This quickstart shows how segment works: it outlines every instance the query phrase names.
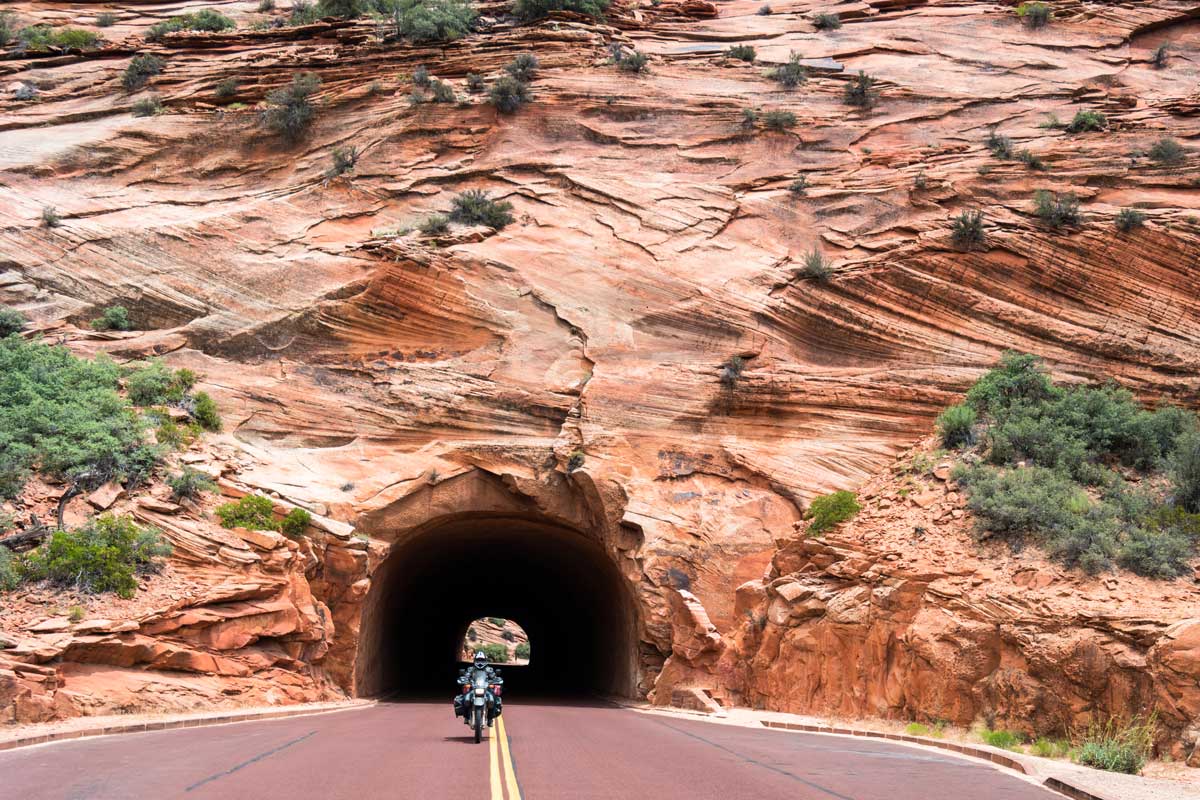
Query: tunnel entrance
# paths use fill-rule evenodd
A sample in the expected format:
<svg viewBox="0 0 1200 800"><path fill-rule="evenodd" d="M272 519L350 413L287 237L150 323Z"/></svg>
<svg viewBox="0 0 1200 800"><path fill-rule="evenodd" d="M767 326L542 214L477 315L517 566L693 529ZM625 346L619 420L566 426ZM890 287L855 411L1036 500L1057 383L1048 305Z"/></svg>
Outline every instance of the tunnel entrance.
<svg viewBox="0 0 1200 800"><path fill-rule="evenodd" d="M526 516L472 514L417 531L399 541L375 572L363 611L355 681L358 696L390 697L451 696L470 622L486 615L518 620L538 652L527 666L503 665L509 696L613 694L631 696L636 685L636 610L629 590L605 549L582 532L565 525Z"/></svg>

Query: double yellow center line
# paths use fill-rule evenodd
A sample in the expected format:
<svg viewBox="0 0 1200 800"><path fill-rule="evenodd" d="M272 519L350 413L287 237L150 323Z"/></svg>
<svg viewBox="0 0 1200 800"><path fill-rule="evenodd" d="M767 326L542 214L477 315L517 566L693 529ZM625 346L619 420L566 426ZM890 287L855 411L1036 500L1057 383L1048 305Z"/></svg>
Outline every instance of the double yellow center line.
<svg viewBox="0 0 1200 800"><path fill-rule="evenodd" d="M504 717L500 716L495 719L495 726L489 731L490 791L492 800L523 800L516 778L504 724Z"/></svg>

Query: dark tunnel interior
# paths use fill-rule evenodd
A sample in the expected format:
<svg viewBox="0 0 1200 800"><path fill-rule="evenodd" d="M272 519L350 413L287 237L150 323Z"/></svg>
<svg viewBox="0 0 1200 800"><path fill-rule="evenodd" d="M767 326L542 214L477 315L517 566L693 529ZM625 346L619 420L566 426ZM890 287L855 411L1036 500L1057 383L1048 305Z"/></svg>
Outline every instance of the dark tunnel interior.
<svg viewBox="0 0 1200 800"><path fill-rule="evenodd" d="M506 697L539 696L632 695L635 682L636 622L631 596L611 559L600 546L576 530L524 518L476 516L439 525L395 546L385 562L376 570L363 614L356 678L358 695L397 699L454 695L462 641L470 622L485 615L514 619L530 638L534 658L527 667L502 667Z"/></svg>

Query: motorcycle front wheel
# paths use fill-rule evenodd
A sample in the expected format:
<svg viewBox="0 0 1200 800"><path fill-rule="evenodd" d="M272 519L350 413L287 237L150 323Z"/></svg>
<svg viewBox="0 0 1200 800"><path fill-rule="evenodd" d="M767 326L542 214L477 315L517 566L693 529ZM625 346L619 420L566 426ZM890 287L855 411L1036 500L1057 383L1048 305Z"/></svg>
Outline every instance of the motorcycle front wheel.
<svg viewBox="0 0 1200 800"><path fill-rule="evenodd" d="M482 707L474 707L474 739L475 743L479 743L481 740L484 713Z"/></svg>

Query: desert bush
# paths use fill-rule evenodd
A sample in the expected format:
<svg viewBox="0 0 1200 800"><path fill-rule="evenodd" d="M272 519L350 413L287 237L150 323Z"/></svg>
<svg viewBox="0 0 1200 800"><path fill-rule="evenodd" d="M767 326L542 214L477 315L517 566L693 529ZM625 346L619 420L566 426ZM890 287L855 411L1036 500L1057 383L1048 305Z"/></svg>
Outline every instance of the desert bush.
<svg viewBox="0 0 1200 800"><path fill-rule="evenodd" d="M1045 2L1022 2L1016 9L1016 13L1021 21L1030 28L1041 28L1048 24L1052 15L1050 7Z"/></svg>
<svg viewBox="0 0 1200 800"><path fill-rule="evenodd" d="M951 239L954 246L962 250L969 250L983 245L986 239L983 223L983 215L981 211L963 210L952 222Z"/></svg>
<svg viewBox="0 0 1200 800"><path fill-rule="evenodd" d="M294 26L311 24L318 21L321 17L320 9L309 0L294 0L288 19L288 24Z"/></svg>
<svg viewBox="0 0 1200 800"><path fill-rule="evenodd" d="M11 497L21 490L29 473L36 469L54 479L93 488L108 480L138 481L144 478L156 459L156 453L143 442L144 424L132 413L128 400L118 394L119 369L108 358L89 360L77 358L65 349L11 336L0 340L0 496Z"/></svg>
<svg viewBox="0 0 1200 800"><path fill-rule="evenodd" d="M257 11L260 13L265 13L273 11L276 9L276 4L275 0L259 0Z"/></svg>
<svg viewBox="0 0 1200 800"><path fill-rule="evenodd" d="M530 100L528 86L506 74L496 80L489 91L489 100L495 106L497 110L503 113L513 113Z"/></svg>
<svg viewBox="0 0 1200 800"><path fill-rule="evenodd" d="M1107 129L1108 125L1107 118L1102 113L1088 110L1081 110L1076 113L1071 122L1067 124L1066 131L1072 133L1079 133L1093 131L1102 131Z"/></svg>
<svg viewBox="0 0 1200 800"><path fill-rule="evenodd" d="M133 92L145 85L150 78L161 73L164 63L162 59L152 54L141 54L133 57L123 73L122 84L126 91Z"/></svg>
<svg viewBox="0 0 1200 800"><path fill-rule="evenodd" d="M519 55L505 67L506 71L515 79L521 82L527 83L533 79L539 66L539 61L532 53L524 53Z"/></svg>
<svg viewBox="0 0 1200 800"><path fill-rule="evenodd" d="M1085 732L1079 745L1077 758L1079 763L1102 770L1130 774L1136 774L1140 772L1152 750L1155 731L1155 719L1152 717L1144 721L1139 718L1123 721L1111 719L1104 723L1093 722Z"/></svg>
<svg viewBox="0 0 1200 800"><path fill-rule="evenodd" d="M1130 208L1120 209L1115 219L1115 224L1119 231L1126 233L1143 226L1146 218L1144 213L1135 209Z"/></svg>
<svg viewBox="0 0 1200 800"><path fill-rule="evenodd" d="M359 156L359 152L356 146L351 145L346 147L342 146L336 147L331 151L331 166L325 171L325 178L331 179L352 171L355 167Z"/></svg>
<svg viewBox="0 0 1200 800"><path fill-rule="evenodd" d="M755 109L748 108L743 109L742 116L741 126L746 129L753 129L757 124L759 117L758 113Z"/></svg>
<svg viewBox="0 0 1200 800"><path fill-rule="evenodd" d="M93 32L70 27L58 28L43 24L22 28L16 35L19 50L42 52L54 49L78 49L85 50L94 49L99 42L99 36Z"/></svg>
<svg viewBox="0 0 1200 800"><path fill-rule="evenodd" d="M1018 160L1022 162L1030 169L1040 171L1045 169L1045 164L1039 156L1027 149L1023 149L1017 155Z"/></svg>
<svg viewBox="0 0 1200 800"><path fill-rule="evenodd" d="M797 119L794 113L788 111L776 110L766 112L761 116L765 127L772 130L781 131L794 127L797 123Z"/></svg>
<svg viewBox="0 0 1200 800"><path fill-rule="evenodd" d="M15 589L20 585L21 577L19 561L7 547L0 546L0 592L11 591Z"/></svg>
<svg viewBox="0 0 1200 800"><path fill-rule="evenodd" d="M1076 225L1080 220L1080 204L1078 198L1072 193L1060 194L1039 190L1034 195L1035 212L1040 219L1053 228Z"/></svg>
<svg viewBox="0 0 1200 800"><path fill-rule="evenodd" d="M806 252L803 257L803 266L802 271L805 276L811 278L821 281L827 280L832 275L832 267L830 262L818 248L814 248Z"/></svg>
<svg viewBox="0 0 1200 800"><path fill-rule="evenodd" d="M319 17L334 17L348 19L357 18L363 14L367 4L362 0L319 0L317 5Z"/></svg>
<svg viewBox="0 0 1200 800"><path fill-rule="evenodd" d="M726 52L727 57L752 63L756 60L756 49L750 45L736 45L730 47Z"/></svg>
<svg viewBox="0 0 1200 800"><path fill-rule="evenodd" d="M160 98L156 95L139 99L132 104L131 109L131 113L136 117L142 117L155 116L163 111L163 105Z"/></svg>
<svg viewBox="0 0 1200 800"><path fill-rule="evenodd" d="M205 392L197 392L192 399L191 417L205 430L212 432L220 431L222 426L219 411L215 401Z"/></svg>
<svg viewBox="0 0 1200 800"><path fill-rule="evenodd" d="M616 63L619 70L627 72L640 73L646 71L649 56L637 50L633 50L627 53L623 53L617 60Z"/></svg>
<svg viewBox="0 0 1200 800"><path fill-rule="evenodd" d="M166 417L160 417L155 432L155 439L158 444L169 449L181 450L186 448L199 434L200 430L199 426L193 424L184 426L178 424Z"/></svg>
<svg viewBox="0 0 1200 800"><path fill-rule="evenodd" d="M197 12L178 15L153 25L147 30L146 37L148 41L157 41L170 33L182 31L218 32L235 28L234 20L212 9L203 9Z"/></svg>
<svg viewBox="0 0 1200 800"><path fill-rule="evenodd" d="M1168 165L1176 164L1184 160L1186 151L1178 141L1170 137L1164 137L1155 142L1148 151L1148 156L1153 160L1161 164Z"/></svg>
<svg viewBox="0 0 1200 800"><path fill-rule="evenodd" d="M313 73L304 73L295 76L289 85L268 92L266 98L268 106L261 114L261 123L269 130L289 143L294 143L303 138L316 114L316 110L310 98L321 86L321 80Z"/></svg>
<svg viewBox="0 0 1200 800"><path fill-rule="evenodd" d="M773 13L772 7L768 4L764 4L757 9L756 14L760 16L767 16Z"/></svg>
<svg viewBox="0 0 1200 800"><path fill-rule="evenodd" d="M127 309L123 306L118 305L105 308L99 318L92 320L90 325L94 330L103 331L115 330L120 331L127 331L133 328Z"/></svg>
<svg viewBox="0 0 1200 800"><path fill-rule="evenodd" d="M427 68L423 65L419 65L413 72L411 76L411 81L415 87L428 88L431 84L432 78Z"/></svg>
<svg viewBox="0 0 1200 800"><path fill-rule="evenodd" d="M839 29L842 25L839 15L836 13L818 13L813 18L813 25L818 30L834 30Z"/></svg>
<svg viewBox="0 0 1200 800"><path fill-rule="evenodd" d="M965 404L949 406L937 418L936 425L944 446L948 448L953 448L972 444L974 440L974 427L977 421L977 414L973 408Z"/></svg>
<svg viewBox="0 0 1200 800"><path fill-rule="evenodd" d="M35 99L39 93L38 89L34 84L22 81L12 93L13 99L17 101L26 101Z"/></svg>
<svg viewBox="0 0 1200 800"><path fill-rule="evenodd" d="M1200 434L1194 427L1183 432L1176 441L1169 456L1169 471L1173 487L1174 501L1185 510L1192 513L1200 513Z"/></svg>
<svg viewBox="0 0 1200 800"><path fill-rule="evenodd" d="M873 106L877 98L878 92L873 88L877 80L860 70L857 76L851 79L845 90L844 97L844 102L854 107L867 108Z"/></svg>
<svg viewBox="0 0 1200 800"><path fill-rule="evenodd" d="M44 227L51 228L58 227L61 223L61 215L54 206L44 206L41 213L41 220Z"/></svg>
<svg viewBox="0 0 1200 800"><path fill-rule="evenodd" d="M16 16L14 12L8 10L0 11L0 47L6 47L15 39L16 33Z"/></svg>
<svg viewBox="0 0 1200 800"><path fill-rule="evenodd" d="M811 502L806 516L812 520L808 530L813 533L820 533L855 516L861 508L857 501L855 493L844 490L814 498Z"/></svg>
<svg viewBox="0 0 1200 800"><path fill-rule="evenodd" d="M789 60L784 64L770 71L768 75L786 88L794 88L807 80L807 73L805 68L802 64L798 53L792 52L789 56Z"/></svg>
<svg viewBox="0 0 1200 800"><path fill-rule="evenodd" d="M422 234L429 236L442 234L447 232L449 228L449 217L442 214L432 214L420 223L419 229Z"/></svg>
<svg viewBox="0 0 1200 800"><path fill-rule="evenodd" d="M1116 560L1121 567L1142 576L1159 579L1170 579L1191 573L1190 560L1200 539L1200 515L1190 515L1198 519L1190 524L1172 524L1168 521L1160 527L1149 527L1154 524L1149 520L1143 520L1143 526L1134 526L1128 530L1119 547Z"/></svg>
<svg viewBox="0 0 1200 800"><path fill-rule="evenodd" d="M227 78L218 82L214 89L214 95L219 99L227 99L236 95L239 87L239 81L235 78Z"/></svg>
<svg viewBox="0 0 1200 800"><path fill-rule="evenodd" d="M985 730L980 733L981 739L990 746L1008 750L1014 750L1021 741L1021 737L1017 734L1010 731L1002 730Z"/></svg>
<svg viewBox="0 0 1200 800"><path fill-rule="evenodd" d="M27 322L25 316L14 309L4 307L0 307L0 339L11 335L20 333L24 328Z"/></svg>
<svg viewBox="0 0 1200 800"><path fill-rule="evenodd" d="M69 587L88 593L112 592L123 598L131 598L137 590L137 575L157 572L162 567L162 559L170 555L172 548L157 529L140 527L130 518L106 514L92 520L76 531L56 531L48 541L25 557L21 570L23 578L30 581L47 581L58 586Z"/></svg>
<svg viewBox="0 0 1200 800"><path fill-rule="evenodd" d="M484 652L489 662L497 664L507 663L509 660L509 653L508 649L505 645L498 643L488 643L480 645L480 649Z"/></svg>
<svg viewBox="0 0 1200 800"><path fill-rule="evenodd" d="M1014 154L1011 138L1001 135L994 129L989 132L985 144L993 156L1005 160L1011 159Z"/></svg>
<svg viewBox="0 0 1200 800"><path fill-rule="evenodd" d="M719 379L722 384L729 388L734 387L744 371L745 365L745 361L740 355L734 355L720 366Z"/></svg>
<svg viewBox="0 0 1200 800"><path fill-rule="evenodd" d="M515 658L522 660L529 660L531 657L531 646L529 642L521 642L516 645L514 652Z"/></svg>
<svg viewBox="0 0 1200 800"><path fill-rule="evenodd" d="M475 73L468 73L466 77L467 88L469 93L476 94L481 93L485 90L486 85L483 77Z"/></svg>
<svg viewBox="0 0 1200 800"><path fill-rule="evenodd" d="M915 736L927 736L930 732L929 727L919 722L914 722L907 725L905 730L908 735Z"/></svg>
<svg viewBox="0 0 1200 800"><path fill-rule="evenodd" d="M594 18L603 18L604 12L609 7L609 0L514 0L511 8L513 13L519 18L525 21L530 21L542 18L555 11L570 11L590 16Z"/></svg>
<svg viewBox="0 0 1200 800"><path fill-rule="evenodd" d="M807 176L801 176L788 185L788 192L794 197L800 197L806 194L808 187L808 183Z"/></svg>
<svg viewBox="0 0 1200 800"><path fill-rule="evenodd" d="M966 396L967 403L980 413L1000 413L1017 402L1036 402L1059 396L1059 391L1053 384L1043 362L1034 355L1005 351L997 366L986 373L971 387Z"/></svg>
<svg viewBox="0 0 1200 800"><path fill-rule="evenodd" d="M469 33L477 18L477 12L472 4L463 0L400 0L393 9L392 14L397 34L418 43L434 41L455 41Z"/></svg>
<svg viewBox="0 0 1200 800"><path fill-rule="evenodd" d="M567 466L567 472L573 472L583 468L586 458L586 454L581 450L577 449L569 455Z"/></svg>
<svg viewBox="0 0 1200 800"><path fill-rule="evenodd" d="M112 12L101 12L95 17L95 27L105 28L113 26L117 20L117 15Z"/></svg>
<svg viewBox="0 0 1200 800"><path fill-rule="evenodd" d="M257 494L244 496L238 500L223 504L216 509L216 513L223 527L228 528L238 527L254 530L279 531L280 525L273 514L273 502L268 498Z"/></svg>
<svg viewBox="0 0 1200 800"><path fill-rule="evenodd" d="M132 403L139 406L147 406L171 403L181 403L196 383L196 376L191 370L183 369L176 371L169 368L158 359L154 359L144 366L139 367L130 372L124 380L128 396Z"/></svg>
<svg viewBox="0 0 1200 800"><path fill-rule="evenodd" d="M185 467L181 473L168 477L167 482L172 491L173 500L196 500L205 492L211 492L216 490L216 485L208 475L190 467Z"/></svg>
<svg viewBox="0 0 1200 800"><path fill-rule="evenodd" d="M311 514L306 510L298 507L290 510L279 523L279 528L280 532L292 539L298 539L304 534L311 522Z"/></svg>
<svg viewBox="0 0 1200 800"><path fill-rule="evenodd" d="M506 201L492 200L483 190L473 189L461 193L452 200L451 220L460 224L483 225L499 230L510 224L513 220L512 212L513 208L512 204Z"/></svg>

